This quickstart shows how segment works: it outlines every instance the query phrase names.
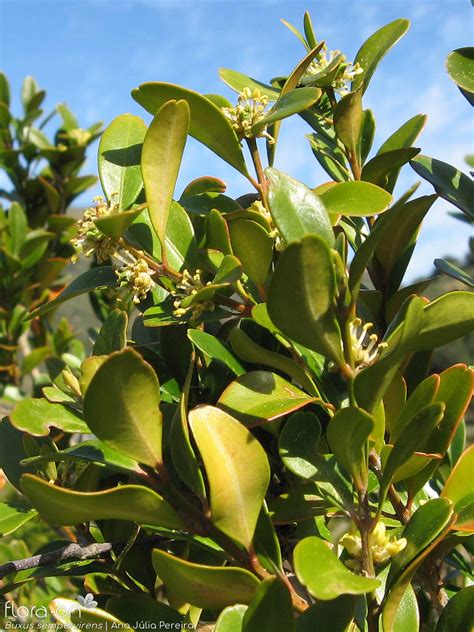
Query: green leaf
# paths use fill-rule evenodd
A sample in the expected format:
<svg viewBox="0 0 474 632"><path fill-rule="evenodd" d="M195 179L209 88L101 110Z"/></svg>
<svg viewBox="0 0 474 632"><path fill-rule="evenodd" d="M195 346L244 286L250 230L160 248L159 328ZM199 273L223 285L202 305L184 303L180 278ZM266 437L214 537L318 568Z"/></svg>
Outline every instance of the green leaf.
<svg viewBox="0 0 474 632"><path fill-rule="evenodd" d="M472 204L472 200L474 196L474 184L469 177L454 167L442 161L423 155L419 155L410 162L413 169L422 177L431 183L437 193L446 200L461 210L472 220L474 220L474 212Z"/></svg>
<svg viewBox="0 0 474 632"><path fill-rule="evenodd" d="M126 345L127 337L128 315L125 311L118 309L114 309L109 313L100 330L94 344L93 351L93 356L107 355L117 351L121 351Z"/></svg>
<svg viewBox="0 0 474 632"><path fill-rule="evenodd" d="M432 349L449 343L474 331L474 293L466 291L455 291L443 295L425 306L423 325L418 337L414 341L413 350L418 351Z"/></svg>
<svg viewBox="0 0 474 632"><path fill-rule="evenodd" d="M392 200L392 196L383 189L375 185L368 182L358 181L345 182L337 183L318 194L329 214L349 216L368 216L377 215L385 211L389 206Z"/></svg>
<svg viewBox="0 0 474 632"><path fill-rule="evenodd" d="M222 611L218 618L213 632L242 632L243 621L244 615L248 607L244 605L236 605L234 606L229 606Z"/></svg>
<svg viewBox="0 0 474 632"><path fill-rule="evenodd" d="M279 418L313 402L314 398L308 395L295 386L284 379L277 374L266 371L251 371L241 376L230 384L223 392L217 403L219 407L235 417L244 425L251 428Z"/></svg>
<svg viewBox="0 0 474 632"><path fill-rule="evenodd" d="M145 122L140 118L131 114L124 114L115 118L104 131L98 149L98 167L101 184L107 199L113 203L117 203L120 210L128 210L138 197L143 187L140 163L143 142L147 129Z"/></svg>
<svg viewBox="0 0 474 632"><path fill-rule="evenodd" d="M334 600L326 601L321 601L314 604L299 617L297 621L297 632L334 632L345 631L353 619L355 606L355 598L351 595L342 595ZM408 630L405 632L415 632Z"/></svg>
<svg viewBox="0 0 474 632"><path fill-rule="evenodd" d="M6 104L8 107L10 103L10 88L8 80L6 76L3 72L0 72L0 102Z"/></svg>
<svg viewBox="0 0 474 632"><path fill-rule="evenodd" d="M422 409L430 404L434 401L437 392L439 388L440 378L439 374L433 374L420 383L411 394L403 407L398 412L398 417L393 424L390 436L390 443L395 443L401 432Z"/></svg>
<svg viewBox="0 0 474 632"><path fill-rule="evenodd" d="M24 399L18 403L10 415L11 423L17 428L34 436L44 436L49 435L50 427L56 427L68 433L88 433L88 428L76 410L60 404L53 404L45 399L32 399Z"/></svg>
<svg viewBox="0 0 474 632"><path fill-rule="evenodd" d="M422 451L429 437L440 423L442 421L445 409L445 405L439 401L428 405L423 408L408 422L400 433L395 442L383 469L383 477L380 485L379 502L381 507L386 493L396 474L409 460L414 455L416 451Z"/></svg>
<svg viewBox="0 0 474 632"><path fill-rule="evenodd" d="M218 107L205 97L193 91L167 83L149 82L141 85L132 91L132 97L149 112L154 116L162 105L171 99L183 99L187 101L191 114L189 134L205 145L245 176L249 177L241 147L237 137L230 123Z"/></svg>
<svg viewBox="0 0 474 632"><path fill-rule="evenodd" d="M188 416L190 427L204 463L210 490L211 519L216 527L226 534L249 548L251 544L256 526L270 478L270 470L266 454L260 444L246 428L227 413L213 406L203 405L191 410Z"/></svg>
<svg viewBox="0 0 474 632"><path fill-rule="evenodd" d="M64 449L49 453L22 459L20 465L40 465L44 463L55 462L55 463L66 462L87 462L94 463L107 468L128 474L132 473L137 474L141 473L141 469L135 461L112 449L96 439L92 439L69 447Z"/></svg>
<svg viewBox="0 0 474 632"><path fill-rule="evenodd" d="M260 513L254 536L253 545L259 561L271 574L282 570L282 555L279 540L271 517L265 504Z"/></svg>
<svg viewBox="0 0 474 632"><path fill-rule="evenodd" d="M360 156L362 166L368 157L374 141L376 124L374 115L371 109L365 109L363 112L360 136L359 135L358 153Z"/></svg>
<svg viewBox="0 0 474 632"><path fill-rule="evenodd" d="M379 580L357 575L348 570L323 540L317 537L307 537L299 542L295 547L293 556L295 571L297 578L307 589L312 596L323 601L334 599L344 594L356 595L369 593L376 589L380 584Z"/></svg>
<svg viewBox="0 0 474 632"><path fill-rule="evenodd" d="M334 125L336 133L338 137L345 147L348 153L355 159L357 159L357 149L359 142L361 132L363 115L362 106L362 90L358 89L345 95L337 104L334 110Z"/></svg>
<svg viewBox="0 0 474 632"><path fill-rule="evenodd" d="M147 622L152 630L155 625L157 630L162 629L176 630L185 629L185 619L180 613L165 604L146 595L135 592L127 592L129 593L110 598L107 602L107 611L132 626L136 626L140 622Z"/></svg>
<svg viewBox="0 0 474 632"><path fill-rule="evenodd" d="M348 407L338 411L332 418L328 426L327 433L329 444L339 464L343 466L352 476L358 489L362 490L367 487L368 467L368 439L375 427L375 422L373 417L362 410L354 407Z"/></svg>
<svg viewBox="0 0 474 632"><path fill-rule="evenodd" d="M101 232L115 240L118 240L135 220L143 211L144 207L142 206L131 210L118 213L113 213L94 220L94 223Z"/></svg>
<svg viewBox="0 0 474 632"><path fill-rule="evenodd" d="M436 498L419 507L412 516L401 534L407 541L406 547L393 558L387 579L385 596L382 605L382 615L384 629L393 629L393 624L397 615L401 599L408 587L413 576L423 561L448 531L454 519L452 506L451 502L443 498Z"/></svg>
<svg viewBox="0 0 474 632"><path fill-rule="evenodd" d="M57 111L61 118L63 125L64 129L69 132L75 129L79 129L79 124L76 118L69 109L65 103L61 103L56 106Z"/></svg>
<svg viewBox="0 0 474 632"><path fill-rule="evenodd" d="M471 475L474 470L474 446L471 445L461 456L453 469L444 486L441 496L450 499L454 504L454 509L460 513L460 510L465 507L467 500L474 502L470 497L472 496L472 488ZM460 520L458 516L456 523L456 529L471 532L474 530L474 518L467 521Z"/></svg>
<svg viewBox="0 0 474 632"><path fill-rule="evenodd" d="M474 93L474 47L463 47L450 52L446 59L446 69L451 79L457 84L460 89L469 93Z"/></svg>
<svg viewBox="0 0 474 632"><path fill-rule="evenodd" d="M30 320L38 316L46 314L57 307L64 302L83 294L89 293L94 290L110 287L115 287L117 284L117 277L111 266L98 266L100 267L91 268L78 276L52 301L38 308L31 312L28 318Z"/></svg>
<svg viewBox="0 0 474 632"><path fill-rule="evenodd" d="M14 501L0 502L0 538L6 536L14 532L25 524L37 515L37 512L28 505Z"/></svg>
<svg viewBox="0 0 474 632"><path fill-rule="evenodd" d="M253 91L256 90L260 91L261 96L267 96L269 101L277 101L280 95L280 91L268 85L237 71L226 68L220 68L219 71L220 79L235 91L240 94L246 86Z"/></svg>
<svg viewBox="0 0 474 632"><path fill-rule="evenodd" d="M418 114L407 121L390 136L381 146L376 155L382 154L406 147L411 147L425 126L427 119L427 115ZM398 178L399 170L394 170L389 174L386 187L388 191L393 191Z"/></svg>
<svg viewBox="0 0 474 632"><path fill-rule="evenodd" d="M315 235L308 235L299 242L290 244L280 255L269 287L267 308L270 318L281 331L295 341L334 360L339 365L342 361L342 347L339 326L335 317L336 279L330 250L322 238Z"/></svg>
<svg viewBox="0 0 474 632"><path fill-rule="evenodd" d="M436 632L462 632L473 628L474 622L474 586L470 585L463 588L453 595L442 612L436 626Z"/></svg>
<svg viewBox="0 0 474 632"><path fill-rule="evenodd" d="M155 372L149 364L145 362L139 354L129 348L112 354L99 368L88 386L84 399L84 416L90 429L101 441L122 453L150 467L159 467L162 462L161 446L162 442L162 416L159 408L160 400L159 382Z"/></svg>
<svg viewBox="0 0 474 632"><path fill-rule="evenodd" d="M288 589L278 577L270 577L262 582L258 587L254 596L244 616L242 632L260 632L265 629L272 630L272 632L294 632L295 627L293 613L291 596Z"/></svg>
<svg viewBox="0 0 474 632"><path fill-rule="evenodd" d="M225 255L219 265L212 283L215 284L234 283L240 279L243 271L240 261L235 257L231 255Z"/></svg>
<svg viewBox="0 0 474 632"><path fill-rule="evenodd" d="M318 88L310 87L296 89L281 95L275 104L268 112L265 116L252 126L252 134L258 134L266 126L305 110L318 101L323 92Z"/></svg>
<svg viewBox="0 0 474 632"><path fill-rule="evenodd" d="M35 79L31 76L27 76L22 83L21 96L22 103L26 113L28 110L28 106L31 100L35 95L39 89L38 85Z"/></svg>
<svg viewBox="0 0 474 632"><path fill-rule="evenodd" d="M259 584L256 577L244 569L233 567L219 567L202 565L189 562L173 556L163 551L155 549L152 554L153 565L159 577L173 594L179 595L183 601L204 609L219 609L239 603L244 604L250 603Z"/></svg>
<svg viewBox="0 0 474 632"><path fill-rule="evenodd" d="M227 187L224 181L212 176L202 176L193 180L186 186L181 195L180 200L189 197L205 193L224 193Z"/></svg>
<svg viewBox="0 0 474 632"><path fill-rule="evenodd" d="M318 446L321 435L321 426L315 414L300 412L291 416L285 425L280 435L279 444L279 453L285 466L298 477L308 480L312 480L316 483L321 494L337 507L344 509L352 504L352 492L348 484L335 468L335 462L333 456L328 459L318 452ZM319 512L320 506L319 502L316 507Z"/></svg>
<svg viewBox="0 0 474 632"><path fill-rule="evenodd" d="M245 219L229 222L229 232L233 252L242 264L244 271L247 275L259 288L263 288L267 278L273 255L273 240L268 233L261 225L254 221Z"/></svg>
<svg viewBox="0 0 474 632"><path fill-rule="evenodd" d="M69 526L100 519L125 520L132 521L142 525L158 526L173 529L181 529L185 526L168 503L154 491L142 485L124 485L103 491L91 493L79 492L61 488L30 474L24 474L21 480L21 489L44 519L52 525L61 526Z"/></svg>
<svg viewBox="0 0 474 632"><path fill-rule="evenodd" d="M363 85L364 93L367 88L371 78L376 68L381 60L388 51L406 32L410 25L409 20L403 19L398 19L379 29L366 40L357 53L354 60L354 64L358 63L362 68L363 72L356 76L352 84L352 90L356 89Z"/></svg>
<svg viewBox="0 0 474 632"><path fill-rule="evenodd" d="M413 147L403 147L378 154L364 165L361 176L362 180L374 183L390 192L394 190L388 186L389 178L392 183L402 166L406 164L416 156L420 150Z"/></svg>
<svg viewBox="0 0 474 632"><path fill-rule="evenodd" d="M141 166L147 202L152 223L162 245L162 260L166 263L165 249L166 245L165 238L170 208L189 129L190 119L190 109L186 100L170 100L161 106L154 118L145 136L141 159Z"/></svg>
<svg viewBox="0 0 474 632"><path fill-rule="evenodd" d="M230 334L229 339L233 349L239 358L246 362L257 364L262 364L277 369L290 376L299 384L308 391L311 395L318 396L317 388L305 369L290 358L271 351L261 346L255 342L240 328L233 328Z"/></svg>
<svg viewBox="0 0 474 632"><path fill-rule="evenodd" d="M214 336L203 331L195 329L189 329L187 333L188 337L197 348L208 356L208 357L231 370L237 377L245 373L245 369L231 352L228 347L220 340Z"/></svg>
<svg viewBox="0 0 474 632"><path fill-rule="evenodd" d="M10 207L8 213L8 230L11 241L11 246L9 250L14 256L18 256L25 242L28 231L28 224L25 212L22 206L17 202L13 202Z"/></svg>
<svg viewBox="0 0 474 632"><path fill-rule="evenodd" d="M272 217L281 235L287 243L300 239L310 233L319 235L331 248L334 244L334 236L330 220L326 210L320 199L305 185L282 172L269 167L266 172L269 182L269 192L268 199Z"/></svg>
<svg viewBox="0 0 474 632"><path fill-rule="evenodd" d="M423 307L424 303L422 299L415 297L410 302L407 307L404 320L400 326L401 335L398 339L388 338L388 349L385 349L380 358L376 363L358 373L354 381L354 389L358 405L369 412L374 412L382 399L407 353L411 351L418 337L424 321Z"/></svg>
<svg viewBox="0 0 474 632"><path fill-rule="evenodd" d="M442 259L435 259L433 263L437 270L444 273L454 279L469 286L474 288L474 277L468 273L460 267L452 262Z"/></svg>

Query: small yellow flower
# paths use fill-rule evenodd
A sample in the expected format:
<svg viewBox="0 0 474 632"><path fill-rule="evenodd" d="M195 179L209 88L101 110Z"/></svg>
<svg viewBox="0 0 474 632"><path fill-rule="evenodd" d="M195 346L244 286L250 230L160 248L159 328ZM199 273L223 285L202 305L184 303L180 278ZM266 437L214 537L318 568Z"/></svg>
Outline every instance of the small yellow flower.
<svg viewBox="0 0 474 632"><path fill-rule="evenodd" d="M98 263L103 263L114 255L116 247L115 242L100 231L95 224L95 220L110 214L118 212L118 204L113 202L107 203L101 195L94 199L95 205L85 210L82 218L77 222L78 230L77 236L71 240L71 244L80 251L71 257L73 264L77 261L81 252L88 258L95 253Z"/></svg>
<svg viewBox="0 0 474 632"><path fill-rule="evenodd" d="M381 350L388 345L384 342L378 343L378 338L376 334L369 334L368 331L373 327L373 323L367 323L363 325L360 318L355 318L350 324L350 335L353 355L356 369L360 369L372 365L377 359Z"/></svg>
<svg viewBox="0 0 474 632"><path fill-rule="evenodd" d="M230 122L236 133L239 139L257 137L266 137L271 145L275 142L274 138L266 131L266 125L261 131L256 134L252 132L252 127L265 117L268 104L268 95L262 95L258 89L252 90L246 86L239 95L237 105L233 107L225 107L221 108L224 115Z"/></svg>
<svg viewBox="0 0 474 632"><path fill-rule="evenodd" d="M145 299L148 293L153 289L156 284L152 277L155 272L149 268L147 261L142 257L136 258L127 252L130 261L124 263L123 267L119 268L115 272L118 278L120 287L128 287L131 293L133 303L138 304L141 300Z"/></svg>
<svg viewBox="0 0 474 632"><path fill-rule="evenodd" d="M325 44L319 53L307 68L304 77L318 74L325 70L338 56L343 55L336 75L333 79L331 84L332 88L338 92L342 96L348 93L347 83L353 81L355 77L363 72L363 69L359 63L353 64L350 62L346 61L346 56L342 54L340 50L330 51L328 59L327 54L327 47Z"/></svg>
<svg viewBox="0 0 474 632"><path fill-rule="evenodd" d="M371 534L370 543L373 560L375 564L382 564L386 562L405 548L407 544L407 540L403 538L398 539L390 537L386 532L386 528L384 522L378 522ZM353 559L346 560L346 565L353 570L360 570L361 565L360 562L362 555L362 545L360 536L348 533L342 537L341 542Z"/></svg>

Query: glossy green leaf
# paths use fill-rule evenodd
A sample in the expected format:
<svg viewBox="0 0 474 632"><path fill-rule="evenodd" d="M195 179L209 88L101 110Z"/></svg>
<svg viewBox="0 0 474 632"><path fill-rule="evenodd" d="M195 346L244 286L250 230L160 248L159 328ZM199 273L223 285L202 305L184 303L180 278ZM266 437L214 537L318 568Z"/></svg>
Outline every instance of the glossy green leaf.
<svg viewBox="0 0 474 632"><path fill-rule="evenodd" d="M396 440L385 464L383 470L383 476L381 481L379 498L381 503L398 470L406 464L416 451L422 451L428 438L435 430L442 420L446 406L442 402L437 402L428 405L423 408L408 422L400 433Z"/></svg>
<svg viewBox="0 0 474 632"><path fill-rule="evenodd" d="M161 629L185 629L185 620L183 615L165 604L147 595L136 592L128 592L128 593L110 598L107 602L107 611L121 620L132 626L136 626L144 622L149 625L151 630L155 625L157 630Z"/></svg>
<svg viewBox="0 0 474 632"><path fill-rule="evenodd" d="M451 502L443 498L436 498L419 507L412 516L401 534L407 541L406 547L397 555L393 558L387 579L386 588L386 593L382 606L382 617L384 629L393 629L393 624L396 619L401 600L408 587L413 576L423 561L448 531L454 519Z"/></svg>
<svg viewBox="0 0 474 632"><path fill-rule="evenodd" d="M248 608L245 613L243 621L243 632L261 632L266 629L276 632L294 632L295 627L293 613L291 596L288 589L278 577L270 577L262 582L258 587L254 596Z"/></svg>
<svg viewBox="0 0 474 632"><path fill-rule="evenodd" d="M311 595L317 599L324 601L334 599L344 594L356 595L369 593L376 589L380 584L379 580L355 574L348 570L329 547L326 542L317 537L309 537L302 540L296 545L293 556L295 571L297 578L308 590Z"/></svg>
<svg viewBox="0 0 474 632"><path fill-rule="evenodd" d="M252 126L252 133L257 134L266 126L298 113L308 108L318 101L323 92L318 88L310 87L305 88L298 88L280 96L274 106L267 112L265 116Z"/></svg>
<svg viewBox="0 0 474 632"><path fill-rule="evenodd" d="M393 181L395 175L399 173L401 167L406 164L418 154L420 149L412 147L403 147L378 154L364 165L361 176L362 180L373 183L392 192L393 189L388 187L388 180Z"/></svg>
<svg viewBox="0 0 474 632"><path fill-rule="evenodd" d="M242 632L243 621L244 615L248 607L244 605L236 605L234 606L229 606L222 611L217 620L213 632Z"/></svg>
<svg viewBox="0 0 474 632"><path fill-rule="evenodd" d="M361 164L363 165L367 159L372 147L375 135L376 122L372 110L367 109L363 111L360 136L357 150L361 160Z"/></svg>
<svg viewBox="0 0 474 632"><path fill-rule="evenodd" d="M238 357L242 360L249 363L262 364L281 371L290 376L310 394L316 396L318 395L317 388L306 370L300 365L290 358L271 351L261 346L255 342L240 328L234 328L230 334L229 339L233 349Z"/></svg>
<svg viewBox="0 0 474 632"><path fill-rule="evenodd" d="M359 64L364 71L357 75L352 83L352 90L356 89L363 85L364 92L365 91L376 68L381 60L388 51L406 32L410 26L410 22L406 19L397 19L379 29L366 40L357 53L354 62Z"/></svg>
<svg viewBox="0 0 474 632"><path fill-rule="evenodd" d="M263 96L267 96L269 101L277 101L281 92L273 87L247 76L237 71L226 68L220 68L219 71L220 78L230 87L238 93L242 93L243 89L247 87L252 90L259 90L262 97Z"/></svg>
<svg viewBox="0 0 474 632"><path fill-rule="evenodd" d="M29 319L45 314L54 309L64 302L80 295L85 294L97 289L103 289L109 287L115 287L117 284L117 277L111 266L98 266L100 267L91 268L78 276L53 300L30 313Z"/></svg>
<svg viewBox="0 0 474 632"><path fill-rule="evenodd" d="M346 166L346 159L344 154L334 141L328 139L321 134L310 134L306 136L310 144L313 154L319 163L326 172L334 181L341 182L350 180L349 172ZM303 118L308 113L302 113Z"/></svg>
<svg viewBox="0 0 474 632"><path fill-rule="evenodd" d="M433 374L421 382L411 394L403 408L398 411L399 415L391 430L390 437L390 443L394 444L402 430L406 427L419 412L434 401L437 392L439 388L440 378L438 374Z"/></svg>
<svg viewBox="0 0 474 632"><path fill-rule="evenodd" d="M413 349L417 351L435 348L449 343L474 331L474 293L466 291L458 291L445 294L428 304L424 309L424 317L423 326L418 337L414 342Z"/></svg>
<svg viewBox="0 0 474 632"><path fill-rule="evenodd" d="M362 490L367 486L368 466L368 439L375 427L374 418L362 410L355 407L348 407L340 410L332 417L327 430L327 437L330 446L337 460L352 476L358 489Z"/></svg>
<svg viewBox="0 0 474 632"><path fill-rule="evenodd" d="M474 586L470 585L463 588L454 594L449 601L442 612L436 626L436 632L464 632L474 627Z"/></svg>
<svg viewBox="0 0 474 632"><path fill-rule="evenodd" d="M230 384L223 392L216 405L235 417L247 427L257 426L276 419L301 408L314 401L314 399L289 382L284 379L277 374L266 371L251 371L241 376Z"/></svg>
<svg viewBox="0 0 474 632"><path fill-rule="evenodd" d="M152 554L153 565L159 577L173 594L179 595L183 601L205 609L219 609L236 604L250 604L259 583L256 577L244 569L233 567L223 567L209 566L192 563L173 556L163 551L155 549Z"/></svg>
<svg viewBox="0 0 474 632"><path fill-rule="evenodd" d="M269 181L269 190L268 199L272 217L281 235L287 243L300 239L310 233L318 235L332 248L334 242L334 236L329 217L321 201L310 189L300 182L273 168L265 170Z"/></svg>
<svg viewBox="0 0 474 632"><path fill-rule="evenodd" d="M227 187L224 181L212 176L201 176L191 181L184 189L180 199L183 199L192 196L198 195L202 193L211 192L224 193Z"/></svg>
<svg viewBox="0 0 474 632"><path fill-rule="evenodd" d="M363 115L362 110L362 91L359 89L343 96L334 109L334 126L338 137L345 147L348 153L357 159L357 149L361 132Z"/></svg>
<svg viewBox="0 0 474 632"><path fill-rule="evenodd" d="M155 115L153 120L145 136L141 159L141 167L147 202L152 223L162 245L163 253L163 259L166 263L165 246L165 238L170 208L190 125L190 109L187 100L170 100L163 104Z"/></svg>
<svg viewBox="0 0 474 632"><path fill-rule="evenodd" d="M46 454L25 458L21 462L21 466L30 465L40 465L44 463L55 462L55 463L66 462L83 462L94 463L121 472L128 474L132 473L137 474L141 473L141 469L135 461L114 450L108 446L96 439L92 439L78 444L73 445L67 448Z"/></svg>
<svg viewBox="0 0 474 632"><path fill-rule="evenodd" d="M147 129L145 122L140 118L131 114L122 114L114 119L106 129L101 138L98 151L98 165L100 181L105 194L110 202L117 203L120 210L128 210L136 200L143 187L140 165L142 146Z"/></svg>
<svg viewBox="0 0 474 632"><path fill-rule="evenodd" d="M245 219L229 222L229 232L233 252L242 264L244 271L250 279L260 288L264 287L272 261L273 253L273 240L265 229L259 224L253 221Z"/></svg>
<svg viewBox="0 0 474 632"><path fill-rule="evenodd" d="M461 456L455 466L447 480L441 494L442 496L451 500L454 504L454 510L460 512L460 516L456 523L456 528L463 531L474 532L474 516L471 520L466 520L459 519L462 515L460 510L466 506L467 502L474 503L474 498L470 498L473 493L471 477L474 470L474 446L471 445Z"/></svg>
<svg viewBox="0 0 474 632"><path fill-rule="evenodd" d="M115 240L118 240L135 220L143 211L145 207L141 206L131 210L118 213L113 213L94 220L94 223L101 232Z"/></svg>
<svg viewBox="0 0 474 632"><path fill-rule="evenodd" d="M258 519L253 541L253 545L259 561L271 574L282 570L282 555L279 540L271 517L265 503L264 503Z"/></svg>
<svg viewBox="0 0 474 632"><path fill-rule="evenodd" d="M163 104L171 99L183 99L187 101L191 115L189 133L248 178L248 173L240 144L236 135L230 123L221 110L205 97L196 92L171 84L155 82L148 82L141 85L132 91L132 97L149 112L154 115Z"/></svg>
<svg viewBox="0 0 474 632"><path fill-rule="evenodd" d="M334 360L339 365L342 361L342 349L339 326L335 317L336 279L330 250L324 241L316 235L308 235L299 242L290 244L280 255L269 287L267 308L270 318L281 331L295 341Z"/></svg>
<svg viewBox="0 0 474 632"><path fill-rule="evenodd" d="M202 405L190 411L188 416L190 427L204 463L209 484L210 492L211 519L216 527L248 548L250 547L270 478L270 470L266 454L260 444L244 426L224 411L212 406Z"/></svg>
<svg viewBox="0 0 474 632"><path fill-rule="evenodd" d="M227 345L214 336L198 329L189 329L187 335L193 344L210 358L223 365L229 369L237 376L244 374L245 370L238 360L231 352Z"/></svg>
<svg viewBox="0 0 474 632"><path fill-rule="evenodd" d="M132 458L151 467L160 466L162 459L161 450L162 416L159 408L160 400L159 382L155 372L149 364L145 362L139 354L129 348L113 354L103 363L95 374L87 389L84 399L84 416L91 431L104 443Z"/></svg>
<svg viewBox="0 0 474 632"><path fill-rule="evenodd" d="M474 212L472 202L474 195L474 184L469 177L454 167L442 161L423 155L419 155L411 161L411 165L418 174L432 184L438 194L453 205L457 207L473 220L474 218Z"/></svg>
<svg viewBox="0 0 474 632"><path fill-rule="evenodd" d="M222 259L215 276L213 280L213 284L233 283L237 281L241 278L243 270L240 261L235 257L231 255L225 255Z"/></svg>
<svg viewBox="0 0 474 632"><path fill-rule="evenodd" d="M355 603L355 598L351 595L343 595L330 601L320 601L314 604L307 610L298 617L297 622L297 632L336 632L341 632L345 631L352 620L354 615Z"/></svg>
<svg viewBox="0 0 474 632"><path fill-rule="evenodd" d="M446 69L451 79L457 84L460 89L469 93L474 93L474 47L463 47L450 52L446 59Z"/></svg>
<svg viewBox="0 0 474 632"><path fill-rule="evenodd" d="M10 415L10 421L15 427L32 435L37 436L44 436L49 435L50 427L58 428L68 433L88 433L88 428L77 411L61 404L53 404L45 399L38 399L25 399L18 403L13 411Z"/></svg>
<svg viewBox="0 0 474 632"><path fill-rule="evenodd" d="M300 412L291 416L284 426L279 439L279 453L285 466L298 477L316 482L321 494L330 499L330 502L341 508L352 503L352 492L349 485L335 469L334 457L326 458L318 452L318 446L321 435L321 426L316 416L312 413Z"/></svg>
<svg viewBox="0 0 474 632"><path fill-rule="evenodd" d="M37 515L36 511L28 505L15 501L0 502L0 538L6 536L14 532L25 524Z"/></svg>
<svg viewBox="0 0 474 632"><path fill-rule="evenodd" d="M427 115L418 114L407 121L390 136L381 146L377 153L377 155L406 147L411 147L425 126L427 119ZM387 190L393 192L399 174L399 170L393 169L388 176L386 187Z"/></svg>
<svg viewBox="0 0 474 632"><path fill-rule="evenodd" d="M212 249L220 250L224 255L233 255L228 225L222 214L217 209L212 209L207 218L206 225L207 246Z"/></svg>
<svg viewBox="0 0 474 632"><path fill-rule="evenodd" d="M100 330L94 344L93 351L93 356L107 355L117 351L121 351L126 345L127 336L128 317L127 312L119 309L114 309L109 313Z"/></svg>
<svg viewBox="0 0 474 632"><path fill-rule="evenodd" d="M391 203L392 196L380 187L368 182L358 181L336 183L334 186L330 187L325 191L318 194L323 203L328 213L335 215L354 216L368 216L377 215L385 211Z"/></svg>
<svg viewBox="0 0 474 632"><path fill-rule="evenodd" d="M155 492L142 485L124 485L100 492L88 493L74 491L58 487L30 474L25 474L21 480L21 489L41 515L50 524L60 526L73 525L102 519L125 520L132 521L142 525L158 526L173 529L182 529L184 525L167 502Z"/></svg>
<svg viewBox="0 0 474 632"><path fill-rule="evenodd" d="M10 103L10 88L8 80L5 74L2 71L0 74L0 102L6 104L8 107Z"/></svg>
<svg viewBox="0 0 474 632"><path fill-rule="evenodd" d="M454 263L443 259L435 259L433 263L437 270L464 284L474 288L474 277L466 272L466 271Z"/></svg>
<svg viewBox="0 0 474 632"><path fill-rule="evenodd" d="M379 404L407 353L411 351L418 337L424 321L423 300L419 298L413 298L407 307L404 320L401 325L401 336L395 340L389 337L388 348L384 350L380 358L376 363L361 371L357 374L354 383L355 394L358 404L368 412L374 412Z"/></svg>

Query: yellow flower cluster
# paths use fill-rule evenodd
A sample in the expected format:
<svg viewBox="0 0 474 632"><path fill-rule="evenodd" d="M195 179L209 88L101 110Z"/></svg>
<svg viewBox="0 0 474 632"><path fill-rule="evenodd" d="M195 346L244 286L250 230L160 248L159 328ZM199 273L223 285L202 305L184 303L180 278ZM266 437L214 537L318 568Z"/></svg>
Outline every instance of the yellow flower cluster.
<svg viewBox="0 0 474 632"><path fill-rule="evenodd" d="M376 334L369 334L368 331L373 327L373 323L367 323L363 325L360 318L355 318L350 324L350 333L352 349L356 369L360 369L371 365L376 361L381 350L388 345L384 342L378 343L378 338Z"/></svg>
<svg viewBox="0 0 474 632"><path fill-rule="evenodd" d="M77 260L82 252L87 258L95 254L99 264L103 263L113 256L116 248L115 242L100 231L95 224L95 221L101 217L118 212L118 204L112 202L108 204L101 195L94 199L94 206L86 209L81 219L77 221L78 232L76 237L71 240L71 244L80 251L71 258L74 264Z"/></svg>
<svg viewBox="0 0 474 632"><path fill-rule="evenodd" d="M246 86L242 91L238 98L238 104L234 107L225 107L221 108L224 115L230 122L236 133L239 138L266 137L271 145L275 142L274 138L266 131L266 125L262 130L257 133L252 132L252 127L265 117L265 111L268 104L268 99L267 95L262 95L259 89L252 90Z"/></svg>
<svg viewBox="0 0 474 632"><path fill-rule="evenodd" d="M387 534L384 522L378 522L371 535L370 543L373 560L375 564L382 564L386 562L405 548L408 541L404 538L396 539ZM341 543L348 552L354 559L345 560L346 565L356 571L359 571L361 567L362 546L361 539L358 535L348 533L342 537Z"/></svg>
<svg viewBox="0 0 474 632"><path fill-rule="evenodd" d="M116 269L115 274L117 275L120 287L128 287L131 293L133 303L138 304L141 300L145 299L148 293L153 289L156 284L152 277L154 273L149 267L145 259L141 255L137 258L127 251L122 251L130 258L130 262L124 262L123 267Z"/></svg>
<svg viewBox="0 0 474 632"><path fill-rule="evenodd" d="M347 83L353 81L355 77L363 72L363 69L359 63L354 64L346 61L346 56L342 55L341 63L338 67L338 71L332 81L331 86L342 96L348 93ZM305 73L305 77L321 73L342 53L339 50L331 51L327 57L327 47L325 44L317 56L308 67Z"/></svg>
<svg viewBox="0 0 474 632"><path fill-rule="evenodd" d="M173 304L174 308L173 314L178 317L183 316L190 312L192 313L191 320L196 320L206 311L213 311L215 307L213 301L208 300L192 302L183 305L183 302L188 303L189 298L195 296L197 292L205 287L210 285L210 281L204 284L202 280L202 270L198 269L193 275L188 270L184 270L181 281L177 285L174 293L175 299Z"/></svg>

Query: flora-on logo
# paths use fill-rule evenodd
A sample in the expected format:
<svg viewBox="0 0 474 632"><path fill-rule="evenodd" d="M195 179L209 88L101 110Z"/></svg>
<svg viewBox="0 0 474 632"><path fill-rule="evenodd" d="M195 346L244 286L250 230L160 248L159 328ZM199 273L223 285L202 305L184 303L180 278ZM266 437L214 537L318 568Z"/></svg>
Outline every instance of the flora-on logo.
<svg viewBox="0 0 474 632"><path fill-rule="evenodd" d="M81 607L88 609L96 608L98 604L94 599L94 595L92 593L88 593L84 596L86 597L80 596L77 597L77 601Z"/></svg>

